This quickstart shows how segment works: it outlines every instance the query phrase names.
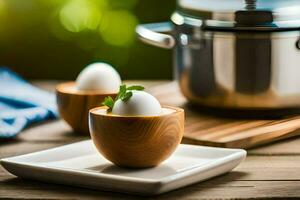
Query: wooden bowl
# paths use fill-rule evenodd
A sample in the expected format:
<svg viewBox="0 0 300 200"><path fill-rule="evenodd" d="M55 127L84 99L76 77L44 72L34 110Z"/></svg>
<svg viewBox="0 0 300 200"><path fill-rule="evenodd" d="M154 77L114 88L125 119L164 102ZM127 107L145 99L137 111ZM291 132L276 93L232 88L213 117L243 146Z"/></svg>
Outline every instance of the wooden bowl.
<svg viewBox="0 0 300 200"><path fill-rule="evenodd" d="M114 98L117 94L116 93L108 94L109 93L104 94L103 92L97 91L83 91L77 90L75 86L75 82L68 82L60 84L56 87L56 93L58 109L61 117L71 126L74 131L78 133L89 134L88 121L88 113L90 109L100 106L102 102L106 96L110 96Z"/></svg>
<svg viewBox="0 0 300 200"><path fill-rule="evenodd" d="M184 131L184 110L179 108L163 106L164 114L157 116L124 116L109 114L107 114L107 107L100 107L90 110L89 119L89 124L91 136L96 147L103 156L115 164L122 167L140 168L156 166L157 165L169 157L174 151L182 139Z"/></svg>

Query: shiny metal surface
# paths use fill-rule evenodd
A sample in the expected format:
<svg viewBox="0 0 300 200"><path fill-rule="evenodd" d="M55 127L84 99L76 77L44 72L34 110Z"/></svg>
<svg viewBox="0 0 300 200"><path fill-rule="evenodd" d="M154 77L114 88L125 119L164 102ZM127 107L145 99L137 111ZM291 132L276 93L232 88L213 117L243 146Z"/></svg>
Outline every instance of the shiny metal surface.
<svg viewBox="0 0 300 200"><path fill-rule="evenodd" d="M141 25L137 26L136 31L137 34L140 39L146 43L149 44L159 47L169 49L173 48L175 44L175 41L173 37L164 33L170 33L173 29L173 28L172 24L163 22L162 23L158 23Z"/></svg>
<svg viewBox="0 0 300 200"><path fill-rule="evenodd" d="M300 108L300 2L293 0L245 0L178 0L178 10L171 17L172 22L145 25L141 25L136 29L140 38L149 44L165 48L173 48L176 75L183 93L190 101L205 106L240 109L273 109ZM199 18L182 14L188 7L201 14L206 13L203 18Z"/></svg>
<svg viewBox="0 0 300 200"><path fill-rule="evenodd" d="M230 31L281 31L298 30L300 27L300 19L296 19L284 21L274 21L270 24L268 26L264 24L265 25L257 26L252 25L250 26L240 26L234 21L228 21L212 19L201 20L201 19L185 16L181 14L178 12L174 12L171 17L172 22L177 25L181 25L184 24L193 26L197 26L203 30Z"/></svg>
<svg viewBox="0 0 300 200"><path fill-rule="evenodd" d="M175 49L176 67L180 86L184 95L191 101L203 105L218 107L241 108L250 109L300 107L300 52L296 45L300 36L300 31L294 31L292 32L268 33L262 34L214 32L207 32L200 37L195 35L194 37L201 39L187 42L186 38L182 41L182 33L178 38L179 43Z"/></svg>
<svg viewBox="0 0 300 200"><path fill-rule="evenodd" d="M263 33L257 32L229 32L203 31L197 27L184 24L175 26L174 35L167 35L173 38L176 43L174 50L174 61L177 77L183 94L192 102L202 105L217 107L250 109L279 108L300 107L300 54L299 45L300 31L272 32L267 32ZM151 36L146 39L151 41Z"/></svg>
<svg viewBox="0 0 300 200"><path fill-rule="evenodd" d="M288 28L293 29L300 27L300 4L299 0L177 0L177 11L183 16L201 20L203 28L223 28L240 29L254 29L254 27L265 30L284 29Z"/></svg>

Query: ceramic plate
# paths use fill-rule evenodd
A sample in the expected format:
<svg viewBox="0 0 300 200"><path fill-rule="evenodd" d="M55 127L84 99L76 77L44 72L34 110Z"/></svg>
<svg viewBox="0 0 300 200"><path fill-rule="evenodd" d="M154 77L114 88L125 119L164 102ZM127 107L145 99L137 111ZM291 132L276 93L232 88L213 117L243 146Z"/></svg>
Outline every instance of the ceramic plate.
<svg viewBox="0 0 300 200"><path fill-rule="evenodd" d="M230 149L181 144L170 158L157 167L144 169L130 169L120 168L112 164L99 154L95 148L91 140L88 140L47 150L9 158L2 159L1 163L5 169L16 176L50 182L72 185L96 189L129 193L144 195L153 195L163 193L223 174L231 170L239 164L246 156L246 151L239 149Z"/></svg>

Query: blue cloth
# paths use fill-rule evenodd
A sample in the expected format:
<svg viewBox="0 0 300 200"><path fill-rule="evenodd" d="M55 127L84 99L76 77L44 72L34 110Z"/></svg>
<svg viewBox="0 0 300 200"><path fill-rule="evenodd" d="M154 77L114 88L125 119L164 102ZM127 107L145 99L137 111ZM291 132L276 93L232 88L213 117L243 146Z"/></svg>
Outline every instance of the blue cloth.
<svg viewBox="0 0 300 200"><path fill-rule="evenodd" d="M6 68L0 67L0 139L7 138L13 138L17 136L25 127L33 123L42 121L48 119L58 118L57 108L56 107L55 95L46 91L44 91L38 88L33 86L24 80L19 76L17 74Z"/></svg>

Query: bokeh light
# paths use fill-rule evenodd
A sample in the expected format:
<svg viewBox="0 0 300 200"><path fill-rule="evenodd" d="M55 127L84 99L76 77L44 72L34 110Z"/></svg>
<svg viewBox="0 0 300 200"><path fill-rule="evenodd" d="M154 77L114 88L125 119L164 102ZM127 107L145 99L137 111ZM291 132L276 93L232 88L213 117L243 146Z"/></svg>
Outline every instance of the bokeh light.
<svg viewBox="0 0 300 200"><path fill-rule="evenodd" d="M4 22L3 21L5 17L6 9L6 2L4 0L0 0L0 22ZM0 29L4 28L3 26L2 28L3 25L0 27Z"/></svg>
<svg viewBox="0 0 300 200"><path fill-rule="evenodd" d="M84 31L97 32L99 36L105 42L110 45L123 47L127 47L133 44L135 36L134 30L138 22L137 18L127 9L131 9L136 3L136 0L119 0L115 1L97 0L68 0L61 8L59 12L59 18L60 22L65 29L73 33L79 33Z"/></svg>
<svg viewBox="0 0 300 200"><path fill-rule="evenodd" d="M158 48L154 48L143 44L136 39L135 30L135 26L139 23L143 23L158 22L168 20L171 13L174 9L175 1L161 1L157 0L149 1L127 0L0 0L0 60L0 64L11 68L26 78L47 79L74 79L82 68L89 63L97 61L101 61L110 63L119 71L123 78L133 78L137 79L146 78L159 78L170 77L171 71L171 51L162 50Z"/></svg>
<svg viewBox="0 0 300 200"><path fill-rule="evenodd" d="M99 25L101 18L102 15L101 10L101 6L99 5L105 6L106 1L102 0L94 1L96 0L69 0L62 8L59 14L60 20L64 27L68 30L72 32L79 32L85 30L96 30Z"/></svg>
<svg viewBox="0 0 300 200"><path fill-rule="evenodd" d="M4 14L3 13L6 9L6 4L5 0L0 0L0 15Z"/></svg>
<svg viewBox="0 0 300 200"><path fill-rule="evenodd" d="M108 43L109 44L119 46L128 46L132 44L135 38L135 28L138 23L138 21L136 17L129 12L125 10L119 10L115 11L110 11L105 14L103 18L102 22L100 26L99 31L104 41Z"/></svg>

